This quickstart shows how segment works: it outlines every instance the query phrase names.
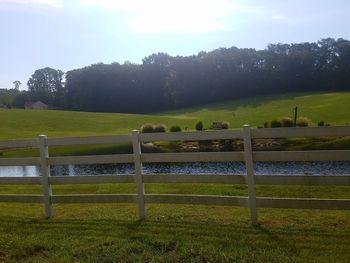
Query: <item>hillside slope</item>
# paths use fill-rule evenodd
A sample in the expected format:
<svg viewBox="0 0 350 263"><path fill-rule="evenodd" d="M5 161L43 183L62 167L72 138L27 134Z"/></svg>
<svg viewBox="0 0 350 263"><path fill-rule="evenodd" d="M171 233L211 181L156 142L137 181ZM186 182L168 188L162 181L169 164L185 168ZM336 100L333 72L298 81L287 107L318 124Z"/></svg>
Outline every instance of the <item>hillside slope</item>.
<svg viewBox="0 0 350 263"><path fill-rule="evenodd" d="M276 118L293 115L293 106L299 106L299 116L305 116L311 119L315 124L321 120L334 125L342 125L350 123L350 92L338 92L336 93L324 93L290 94L275 96L267 96L250 99L231 101L199 107L149 115L135 114L101 113L75 112L50 110L46 111L22 110L0 110L0 139L23 138L35 137L39 134L45 134L52 137L88 135L119 134L127 133L133 129L138 129L143 123L163 123L168 126L179 125L183 128L192 129L198 120L202 120L205 126L209 126L214 121L229 121L232 127L240 127L246 123L256 126Z"/></svg>
<svg viewBox="0 0 350 263"><path fill-rule="evenodd" d="M240 127L247 123L253 126L261 126L263 122L282 117L294 117L293 107L298 106L298 116L304 116L309 118L316 126L318 121L322 120L327 123L335 125L344 125L350 122L350 92L338 92L336 93L300 93L269 96L258 97L241 100L224 102L216 104L207 105L190 109L185 109L161 114L161 116L185 119L189 118L200 119L204 121L207 126L213 121L229 121L232 127Z"/></svg>

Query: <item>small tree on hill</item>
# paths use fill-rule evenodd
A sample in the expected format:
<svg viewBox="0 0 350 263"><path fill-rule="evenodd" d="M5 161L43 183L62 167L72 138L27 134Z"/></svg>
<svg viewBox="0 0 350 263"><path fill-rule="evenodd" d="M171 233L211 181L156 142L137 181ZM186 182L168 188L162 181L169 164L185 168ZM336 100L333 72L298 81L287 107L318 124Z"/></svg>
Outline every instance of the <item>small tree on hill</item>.
<svg viewBox="0 0 350 263"><path fill-rule="evenodd" d="M18 91L21 84L22 84L21 81L17 80L13 82L15 90L17 90Z"/></svg>
<svg viewBox="0 0 350 263"><path fill-rule="evenodd" d="M181 132L182 130L180 126L175 125L170 127L170 132Z"/></svg>
<svg viewBox="0 0 350 263"><path fill-rule="evenodd" d="M270 123L270 127L273 128L282 127L282 125L281 121L277 120L272 120Z"/></svg>
<svg viewBox="0 0 350 263"><path fill-rule="evenodd" d="M293 120L289 117L283 117L281 120L282 127L293 127L294 125L294 124Z"/></svg>
<svg viewBox="0 0 350 263"><path fill-rule="evenodd" d="M305 117L299 117L297 120L296 125L299 127L305 127L309 126L310 122L311 123L310 119L309 119Z"/></svg>
<svg viewBox="0 0 350 263"><path fill-rule="evenodd" d="M224 129L229 129L230 125L230 123L228 122L222 122L221 128Z"/></svg>
<svg viewBox="0 0 350 263"><path fill-rule="evenodd" d="M203 125L202 121L201 121L197 122L197 124L195 125L195 129L198 131L204 130L203 129Z"/></svg>
<svg viewBox="0 0 350 263"><path fill-rule="evenodd" d="M157 133L162 132L166 132L166 125L162 124L156 124L155 126L154 124L153 131L155 132L159 132Z"/></svg>
<svg viewBox="0 0 350 263"><path fill-rule="evenodd" d="M141 128L141 132L144 133L151 133L155 130L154 129L152 124L144 124Z"/></svg>

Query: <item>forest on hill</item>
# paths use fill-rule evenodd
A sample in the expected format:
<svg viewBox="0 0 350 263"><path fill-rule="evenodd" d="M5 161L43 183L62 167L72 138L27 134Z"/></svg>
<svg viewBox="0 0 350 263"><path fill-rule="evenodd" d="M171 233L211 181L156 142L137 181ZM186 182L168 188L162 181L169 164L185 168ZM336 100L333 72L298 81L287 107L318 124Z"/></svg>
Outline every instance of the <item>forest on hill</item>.
<svg viewBox="0 0 350 263"><path fill-rule="evenodd" d="M265 50L232 47L228 48L221 48L208 52L200 52L196 55L188 56L171 56L165 53L156 53L144 58L141 64L136 64L128 62L107 64L99 63L66 72L48 67L36 70L28 82L28 91L0 90L0 102L10 107L23 107L25 102L39 100L50 105L52 108L82 111L142 113L155 112L199 105L226 100L245 98L259 95L311 91L350 91L350 40L327 38L317 42L290 44L269 44ZM6 96L6 101L1 101Z"/></svg>

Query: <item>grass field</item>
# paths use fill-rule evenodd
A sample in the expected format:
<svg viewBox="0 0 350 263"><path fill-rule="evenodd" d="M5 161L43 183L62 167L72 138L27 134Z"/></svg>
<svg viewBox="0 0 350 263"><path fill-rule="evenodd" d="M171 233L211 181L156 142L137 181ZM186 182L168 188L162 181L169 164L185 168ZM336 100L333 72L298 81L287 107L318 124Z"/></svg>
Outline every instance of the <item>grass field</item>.
<svg viewBox="0 0 350 263"><path fill-rule="evenodd" d="M257 97L235 101L231 101L199 107L191 109L187 109L159 114L159 116L165 116L182 119L190 118L199 119L204 121L205 126L209 126L214 121L229 121L232 127L241 127L247 123L255 127L263 124L263 122L283 117L293 117L294 112L293 108L298 105L298 116L303 116L307 117L312 121L313 125L317 125L318 121L322 120L329 124L338 125L350 124L350 108L349 104L350 98L350 92L340 92L338 93L329 93L289 94L274 96Z"/></svg>
<svg viewBox="0 0 350 263"><path fill-rule="evenodd" d="M256 127L266 121L286 116L292 116L293 112L292 108L297 105L299 109L299 115L308 117L316 124L321 120L334 125L344 125L350 122L350 92L333 93L290 94L277 96L270 96L234 101L230 101L218 104L208 105L201 107L176 111L145 115L137 114L97 113L58 111L51 110L45 111L17 110L0 110L0 139L30 138L43 134L53 137L122 134L128 133L133 129L139 129L143 123L164 123L169 127L173 125L179 125L183 128L193 129L197 121L202 120L207 128L213 121L229 121L232 127L240 127L246 123Z"/></svg>
<svg viewBox="0 0 350 263"><path fill-rule="evenodd" d="M293 112L292 108L296 105L299 107L299 116L306 116L312 120L314 126L320 120L333 125L342 125L350 123L350 92L333 93L290 94L277 96L268 96L242 100L225 102L218 104L207 105L202 107L169 112L158 113L153 115L109 113L94 113L50 110L46 111L24 110L15 109L11 110L0 110L0 139L33 138L41 134L45 134L50 137L128 134L132 129L138 129L145 123L164 123L169 127L173 125L178 125L185 129L193 129L196 123L200 120L204 122L205 127L209 127L214 121L229 121L232 127L242 127L243 124L248 123L255 127L266 121L286 116L291 116ZM50 147L50 155L75 155L98 154L127 153L131 152L131 146L126 144L117 145L102 145ZM345 138L330 138L320 141L311 139L294 141L288 141L284 149L300 150L305 149L350 149L350 137ZM4 157L38 156L38 151L34 149L24 150L6 151L1 154ZM171 145L162 144L161 148L167 151Z"/></svg>
<svg viewBox="0 0 350 263"><path fill-rule="evenodd" d="M218 206L184 205L147 205L147 221L137 221L137 206L130 204L90 204L54 205L55 217L49 220L43 219L43 205L35 204L0 204L0 261L7 262L349 262L350 254L349 246L350 240L350 211L345 211L274 209L258 209L261 226L252 228L249 223L249 211L245 208ZM257 196L350 198L349 187L277 186L257 186ZM247 195L246 185L178 184L146 184L146 193L181 193L235 195ZM68 185L54 186L52 191L56 194L99 193L134 193L136 188L131 184L102 184L100 185ZM2 185L0 189L0 193L41 193L40 186L10 186Z"/></svg>
<svg viewBox="0 0 350 263"><path fill-rule="evenodd" d="M78 204L54 205L55 217L49 220L43 219L43 204L24 204L0 203L0 262L268 262L350 262L350 211L342 211L282 209L258 209L260 227L251 227L249 221L249 212L247 208L217 206L152 204L147 206L148 219L140 222L137 218L137 207L132 204ZM234 128L246 123L256 126L271 119L291 115L293 106L298 105L301 115L309 117L314 122L322 120L332 125L350 123L350 93L291 94L283 96L263 97L252 100L243 100L178 111L148 115L46 111L4 110L0 112L0 139L31 138L43 133L51 137L90 135L119 134L127 133L147 122L162 123L192 128L197 121L202 119L207 127L214 121L229 121ZM350 186L270 186L266 185L256 187L257 196L274 197L335 198L350 199ZM189 194L247 196L246 185L196 184L146 184L146 193ZM102 184L98 185L53 185L53 194L78 194L135 193L135 184ZM125 152L130 150L130 145L112 145L99 146L93 145L73 148L65 147L52 149L54 155ZM0 185L0 194L41 194L41 186L26 185ZM37 150L29 149L21 152L21 156L38 155ZM341 146L349 144L349 139L338 139L329 143L337 143ZM17 151L5 152L4 156L18 156ZM322 148L324 144L315 146Z"/></svg>

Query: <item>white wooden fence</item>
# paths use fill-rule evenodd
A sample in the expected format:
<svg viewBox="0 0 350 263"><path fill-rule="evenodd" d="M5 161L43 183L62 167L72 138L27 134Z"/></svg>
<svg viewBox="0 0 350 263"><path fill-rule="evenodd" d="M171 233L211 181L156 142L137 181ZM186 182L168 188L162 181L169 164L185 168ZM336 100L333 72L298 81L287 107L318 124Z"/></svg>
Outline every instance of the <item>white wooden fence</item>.
<svg viewBox="0 0 350 263"><path fill-rule="evenodd" d="M266 208L331 209L350 210L350 199L281 198L261 197L256 197L254 185L350 185L350 175L342 176L333 175L325 176L291 175L254 175L253 161L350 161L350 150L304 151L252 151L252 139L261 138L274 138L320 136L350 136L350 126L326 127L275 128L252 129L246 124L243 129L212 131L168 133L141 133L134 131L128 135L61 138L48 138L44 135L40 135L38 139L5 141L0 141L0 148L13 148L32 147L40 149L40 157L20 158L0 158L0 166L23 165L35 165L40 166L41 176L31 177L0 177L0 184L42 184L43 195L13 195L6 194L0 195L0 202L44 203L46 218L53 217L52 203L137 203L139 216L142 220L146 217L145 203L201 204L238 206L249 207L253 226L258 223L257 208L262 207ZM227 162L230 161L246 161L246 175L184 175L162 174L142 174L142 163L181 162ZM168 153L141 153L141 143L156 141L187 141L237 139L244 139L244 152L200 152ZM207 183L230 184L248 184L248 197L238 196L159 194L145 194L144 183ZM135 173L126 175L63 176L50 177L50 165L81 164L109 164L112 163L135 163ZM133 148L133 154L125 154L49 157L48 146L56 146L86 144L118 143L119 142L132 142ZM136 182L137 194L90 194L68 195L53 195L50 185L59 184L88 184L111 183L131 183Z"/></svg>

